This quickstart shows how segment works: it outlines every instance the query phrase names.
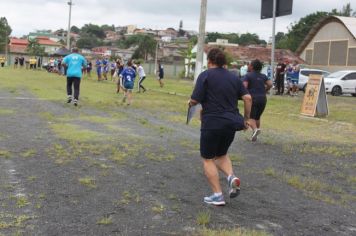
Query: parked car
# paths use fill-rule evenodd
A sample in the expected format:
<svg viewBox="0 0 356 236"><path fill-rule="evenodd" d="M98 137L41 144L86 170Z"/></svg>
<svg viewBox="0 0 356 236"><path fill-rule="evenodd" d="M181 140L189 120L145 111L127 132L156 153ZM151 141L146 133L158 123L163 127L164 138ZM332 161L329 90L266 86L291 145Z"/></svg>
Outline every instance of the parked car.
<svg viewBox="0 0 356 236"><path fill-rule="evenodd" d="M325 83L326 93L330 93L334 96L339 96L343 94L350 94L355 97L356 97L356 71L347 70L344 71L340 71L333 73L329 75L324 79Z"/></svg>
<svg viewBox="0 0 356 236"><path fill-rule="evenodd" d="M305 92L306 87L309 79L309 75L313 74L322 75L323 75L324 78L328 76L330 73L330 72L322 70L317 69L313 69L303 68L304 69L300 69L299 76L298 89L304 92ZM288 80L287 82L288 73L285 73L285 83L284 81L285 88L288 88Z"/></svg>
<svg viewBox="0 0 356 236"><path fill-rule="evenodd" d="M301 90L305 92L306 86L309 79L309 75L313 74L322 75L323 75L324 78L328 76L330 73L330 72L322 70L316 69L311 69L303 68L305 69L301 69L299 75L299 79L298 86L299 90Z"/></svg>

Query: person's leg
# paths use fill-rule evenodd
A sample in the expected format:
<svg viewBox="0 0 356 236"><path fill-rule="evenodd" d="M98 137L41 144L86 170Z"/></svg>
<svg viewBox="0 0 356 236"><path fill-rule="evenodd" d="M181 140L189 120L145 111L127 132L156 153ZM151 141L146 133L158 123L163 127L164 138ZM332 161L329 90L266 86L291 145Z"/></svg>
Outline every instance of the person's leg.
<svg viewBox="0 0 356 236"><path fill-rule="evenodd" d="M146 77L144 77L146 76L142 77L142 79L140 83L140 86L143 90L144 93L146 90L144 86L142 84L144 81Z"/></svg>
<svg viewBox="0 0 356 236"><path fill-rule="evenodd" d="M277 91L276 94L280 94L280 79L277 75L276 82Z"/></svg>
<svg viewBox="0 0 356 236"><path fill-rule="evenodd" d="M256 120L256 125L257 129L260 129L260 120Z"/></svg>
<svg viewBox="0 0 356 236"><path fill-rule="evenodd" d="M80 84L80 78L74 78L74 105L77 106L79 98Z"/></svg>
<svg viewBox="0 0 356 236"><path fill-rule="evenodd" d="M79 78L74 78L74 101L78 101L79 99L80 89L80 85L81 79Z"/></svg>
<svg viewBox="0 0 356 236"><path fill-rule="evenodd" d="M71 77L67 77L67 94L68 98L67 102L70 103L72 100L72 90L73 78Z"/></svg>
<svg viewBox="0 0 356 236"><path fill-rule="evenodd" d="M127 97L128 101L127 105L131 105L132 101L132 89L129 89L127 92Z"/></svg>
<svg viewBox="0 0 356 236"><path fill-rule="evenodd" d="M225 175L227 177L233 175L233 173L232 164L230 159L228 155L227 154L216 158L215 162L218 169L222 171Z"/></svg>
<svg viewBox="0 0 356 236"><path fill-rule="evenodd" d="M217 167L213 159L203 159L203 164L205 176L206 176L213 193L220 193L222 192L219 180L219 175Z"/></svg>
<svg viewBox="0 0 356 236"><path fill-rule="evenodd" d="M284 76L282 76L281 81L281 95L285 94L284 93Z"/></svg>

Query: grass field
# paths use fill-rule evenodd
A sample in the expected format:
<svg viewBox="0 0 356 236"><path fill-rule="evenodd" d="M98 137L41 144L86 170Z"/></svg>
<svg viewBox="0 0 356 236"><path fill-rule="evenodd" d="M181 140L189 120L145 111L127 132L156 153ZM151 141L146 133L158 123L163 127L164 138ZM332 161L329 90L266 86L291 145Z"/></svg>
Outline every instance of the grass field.
<svg viewBox="0 0 356 236"><path fill-rule="evenodd" d="M266 110L262 118L263 131L256 144L249 141L250 131L239 133L230 150L230 155L234 167L243 181L243 194L235 201L223 208L209 208L202 204L201 197L207 191L199 157L199 120L194 118L189 127L185 125L187 102L193 89L192 81L172 79L165 79L165 87L161 88L154 77L148 77L145 81L146 93L134 93L134 100L131 106L122 105L122 93L117 94L115 81L97 82L94 76L82 80L79 108L66 103L65 77L43 71L17 70L10 68L0 69L0 99L2 103L0 117L3 124L0 131L0 169L16 169L21 179L11 186L11 172L0 171L0 197L6 200L1 206L6 210L0 210L0 235L8 235L20 226L34 224L33 231L41 227L37 220L51 221L59 216L65 225L84 215L93 216L82 220L87 224L83 229L101 232L114 232L120 224L131 224L133 219L127 219L126 213L134 214L141 222L158 228L147 228L142 232L170 232L171 227L182 232L183 227L194 235L259 235L319 232L320 224L329 228L329 221L340 220L340 225L332 225L331 232L337 232L350 222L355 213L349 213L356 201L353 193L356 188L355 166L356 99L352 97L329 97L330 116L324 119L303 117L299 114L302 97L270 96ZM48 220L46 216L58 201L64 213ZM14 210L26 212L26 221L17 225ZM25 191L17 199L12 191L16 190L27 189L28 195ZM129 229L137 232L138 225L133 225ZM71 223L74 227L68 232L74 232L78 225ZM14 215L6 218L2 211ZM24 211L34 211L33 215ZM43 172L44 168L52 171ZM109 235L98 233L93 235Z"/></svg>
<svg viewBox="0 0 356 236"><path fill-rule="evenodd" d="M285 143L289 145L303 144L307 150L309 142L333 143L344 148L346 145L347 153L356 152L355 148L356 118L356 99L352 97L336 97L328 96L330 113L329 117L322 119L317 119L307 118L300 115L299 116L303 93L298 97L288 97L270 96L267 107L262 119L262 127L267 138L264 141L271 144L278 143ZM161 118L177 122L185 122L186 105L193 88L192 81L169 79L165 79L165 86L163 89L159 87L156 79L152 77L148 77L143 84L151 91L144 93L135 93L133 107L142 109L154 114L160 115L163 111L172 112L172 114ZM1 70L0 77L0 87L5 88L15 94L21 90L25 90L39 98L48 100L65 101L65 77L41 71L15 70L9 68ZM115 93L116 87L115 82L109 81L97 82L94 75L90 78L86 77L82 80L80 100L82 105L87 105L108 111L114 106L120 105L122 96ZM199 122L195 120L192 124L198 126ZM331 152L319 147L319 151ZM1 111L0 113L8 113L12 111ZM180 95L171 95L175 93Z"/></svg>

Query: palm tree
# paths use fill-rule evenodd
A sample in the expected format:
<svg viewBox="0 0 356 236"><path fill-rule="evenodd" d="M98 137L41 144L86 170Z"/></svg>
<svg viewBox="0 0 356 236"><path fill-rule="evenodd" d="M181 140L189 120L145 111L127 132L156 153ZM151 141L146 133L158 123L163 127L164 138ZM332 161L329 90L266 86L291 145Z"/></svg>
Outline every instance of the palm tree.
<svg viewBox="0 0 356 236"><path fill-rule="evenodd" d="M188 47L185 49L181 49L179 52L180 55L187 60L187 63L184 64L187 66L187 77L190 77L191 69L191 67L196 63L191 61L196 58L196 52L192 52L193 48L194 47L192 43L188 43Z"/></svg>

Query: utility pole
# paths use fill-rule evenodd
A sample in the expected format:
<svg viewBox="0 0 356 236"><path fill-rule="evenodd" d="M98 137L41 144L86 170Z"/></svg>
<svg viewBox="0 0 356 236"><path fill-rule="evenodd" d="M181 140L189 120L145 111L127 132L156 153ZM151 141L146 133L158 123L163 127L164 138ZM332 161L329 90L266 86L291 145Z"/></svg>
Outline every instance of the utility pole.
<svg viewBox="0 0 356 236"><path fill-rule="evenodd" d="M274 81L275 63L275 38L276 20L277 0L273 0L273 19L272 36L272 41L271 58L271 65L272 81Z"/></svg>
<svg viewBox="0 0 356 236"><path fill-rule="evenodd" d="M205 44L205 28L206 24L207 4L207 0L201 0L200 22L199 29L199 33L197 49L196 60L195 70L194 79L194 84L196 84L196 81L199 75L202 71L203 67L204 44Z"/></svg>
<svg viewBox="0 0 356 236"><path fill-rule="evenodd" d="M8 48L8 40L7 27L5 27L5 59L6 65L9 65Z"/></svg>
<svg viewBox="0 0 356 236"><path fill-rule="evenodd" d="M67 48L68 50L72 49L69 47L71 47L70 43L70 39L71 23L71 14L72 4L73 6L72 0L69 0L68 4L69 6L69 19L68 24L67 39Z"/></svg>

